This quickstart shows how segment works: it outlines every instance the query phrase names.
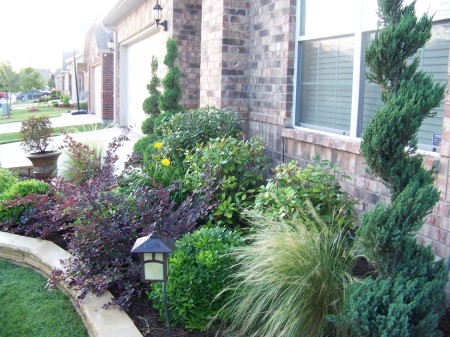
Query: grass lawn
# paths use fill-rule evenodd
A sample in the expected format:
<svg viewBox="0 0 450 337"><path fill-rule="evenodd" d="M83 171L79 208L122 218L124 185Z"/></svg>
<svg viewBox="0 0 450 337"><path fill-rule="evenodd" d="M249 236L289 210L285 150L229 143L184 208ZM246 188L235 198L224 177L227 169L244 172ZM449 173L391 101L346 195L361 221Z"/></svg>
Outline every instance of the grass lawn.
<svg viewBox="0 0 450 337"><path fill-rule="evenodd" d="M68 133L74 133L92 131L104 129L109 126L100 123L95 123L93 124L77 125L61 127L62 128L53 128L53 135L56 136L63 134L64 131ZM21 136L19 132L15 132L9 133L0 134L0 144L5 144L14 142L18 142L22 141Z"/></svg>
<svg viewBox="0 0 450 337"><path fill-rule="evenodd" d="M68 296L59 290L48 290L45 288L46 282L45 278L30 268L21 267L4 260L0 260L0 297L1 301L0 312L0 337L34 337L38 336L53 337L88 337L87 332L80 317L76 312Z"/></svg>
<svg viewBox="0 0 450 337"><path fill-rule="evenodd" d="M48 115L46 116L53 117L59 116L63 113L67 112L69 108L60 108L44 107L40 107L35 103L35 108L39 110L35 112L28 112L28 108L22 109L15 109L14 106L12 111L11 109L11 115L9 118L5 116L0 116L0 124L16 122L20 122L32 115L36 116Z"/></svg>

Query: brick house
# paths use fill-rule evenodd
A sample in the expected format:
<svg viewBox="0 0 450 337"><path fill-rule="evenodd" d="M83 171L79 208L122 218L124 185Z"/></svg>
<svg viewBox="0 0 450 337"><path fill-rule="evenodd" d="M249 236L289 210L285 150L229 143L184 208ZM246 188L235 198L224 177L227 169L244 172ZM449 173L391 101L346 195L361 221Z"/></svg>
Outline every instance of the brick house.
<svg viewBox="0 0 450 337"><path fill-rule="evenodd" d="M89 84L88 107L89 112L94 113L106 122L112 122L114 118L114 55L108 46L108 40L113 38L112 32L108 32L105 28L94 24L86 33L83 52L84 56L84 69L85 83Z"/></svg>
<svg viewBox="0 0 450 337"><path fill-rule="evenodd" d="M364 80L364 47L373 36L377 23L376 0L353 1L305 0L161 0L163 19L168 21L168 32L155 25L152 14L153 0L120 0L105 17L102 24L113 29L116 43L115 56L116 87L115 119L123 125L138 124L145 118L141 105L147 94L145 86L150 79L150 63L152 54L158 57L161 79L165 71L162 65L167 37L172 36L177 40L180 51L180 66L183 72L184 106L189 107L211 105L237 111L245 118L247 135L262 137L265 141L268 155L278 161L294 159L304 163L316 155L335 162L349 174L352 179L342 182L344 189L362 201L357 209L361 212L371 207L379 200L389 200L388 191L382 182L367 174L359 148L364 129L380 102L380 89ZM426 121L419 135L420 148L424 150L426 164L429 168L434 161L440 161L440 168L436 178L436 183L441 192L441 199L419 234L419 240L431 245L438 256L447 257L450 252L450 197L448 189L450 170L450 95L447 90L446 100L437 111L437 116ZM450 0L417 0L417 10L419 14L427 10L435 13L432 39L419 55L423 69L433 74L437 81L446 81L449 77L450 17Z"/></svg>

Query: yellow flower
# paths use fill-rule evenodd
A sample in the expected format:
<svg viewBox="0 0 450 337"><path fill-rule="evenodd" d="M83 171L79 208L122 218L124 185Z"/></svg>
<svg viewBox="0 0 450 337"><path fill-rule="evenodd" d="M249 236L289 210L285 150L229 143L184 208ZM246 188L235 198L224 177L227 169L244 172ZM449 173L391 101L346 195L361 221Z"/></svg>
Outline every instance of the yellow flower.
<svg viewBox="0 0 450 337"><path fill-rule="evenodd" d="M154 144L154 148L158 149L162 147L162 143L160 142L158 142Z"/></svg>
<svg viewBox="0 0 450 337"><path fill-rule="evenodd" d="M171 162L170 161L170 160L166 158L162 160L161 163L161 164L165 166L169 166Z"/></svg>

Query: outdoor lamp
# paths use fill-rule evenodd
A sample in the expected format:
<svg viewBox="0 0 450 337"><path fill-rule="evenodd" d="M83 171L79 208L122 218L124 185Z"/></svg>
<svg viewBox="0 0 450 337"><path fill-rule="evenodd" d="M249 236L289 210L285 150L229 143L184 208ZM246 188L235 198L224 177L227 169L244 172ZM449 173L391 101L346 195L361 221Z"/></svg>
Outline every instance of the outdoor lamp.
<svg viewBox="0 0 450 337"><path fill-rule="evenodd" d="M165 20L161 22L162 16L162 10L163 8L159 5L158 0L153 8L154 21L155 20L157 26L162 26L164 31L167 31L168 29L168 25L167 20Z"/></svg>
<svg viewBox="0 0 450 337"><path fill-rule="evenodd" d="M137 239L130 253L136 253L140 255L142 276L143 280L150 282L166 282L168 277L168 256L173 250L175 240L167 237L162 237L153 232L150 235Z"/></svg>
<svg viewBox="0 0 450 337"><path fill-rule="evenodd" d="M171 331L168 312L166 289L166 284L168 277L169 268L168 267L168 256L173 250L175 243L174 239L167 237L161 237L153 231L150 235L137 239L130 253L136 253L140 255L142 276L143 280L150 282L163 282L163 296L168 333L169 337L171 337Z"/></svg>
<svg viewBox="0 0 450 337"><path fill-rule="evenodd" d="M109 38L108 42L107 40L107 45L111 52L114 51L114 40L113 42L112 38Z"/></svg>

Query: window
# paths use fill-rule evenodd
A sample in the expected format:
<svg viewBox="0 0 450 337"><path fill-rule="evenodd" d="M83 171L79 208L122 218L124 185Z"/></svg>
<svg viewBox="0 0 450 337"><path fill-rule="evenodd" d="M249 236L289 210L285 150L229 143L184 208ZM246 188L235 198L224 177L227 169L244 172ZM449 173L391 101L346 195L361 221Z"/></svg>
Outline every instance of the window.
<svg viewBox="0 0 450 337"><path fill-rule="evenodd" d="M377 108L381 106L381 92L379 86L365 80L364 49L373 37L377 22L377 0L346 1L320 0L300 0L298 7L298 21L296 84L295 93L295 125L304 127L357 137L361 137ZM419 17L426 9L435 12L433 28L432 38L418 54L421 69L426 72L432 74L435 81L443 83L448 80L448 65L450 42L450 0L417 0L416 10ZM444 103L436 111L436 116L425 120L418 135L420 149L432 150L433 135L442 131Z"/></svg>
<svg viewBox="0 0 450 337"><path fill-rule="evenodd" d="M302 69L301 86L302 98L300 102L302 113L298 121L306 126L319 126L324 128L328 128L337 132L348 133L350 129L350 116L348 113L351 109L352 86L353 70L353 39L346 37L329 40L325 40L307 41L302 44Z"/></svg>
<svg viewBox="0 0 450 337"><path fill-rule="evenodd" d="M421 49L415 57L419 57L420 62L419 69L433 76L434 81L438 83L446 83L448 76L448 65L450 42L450 23L445 23L441 24L437 23L433 27L431 40ZM364 84L362 105L361 132L357 135L362 135L376 110L382 105L381 96L381 90L379 86L366 80ZM434 133L440 133L443 125L444 107L444 100L441 104L435 111L437 116L425 120L419 132L418 136L420 147L423 149L431 150L433 137ZM366 43L369 43L373 38L375 34L367 34Z"/></svg>

